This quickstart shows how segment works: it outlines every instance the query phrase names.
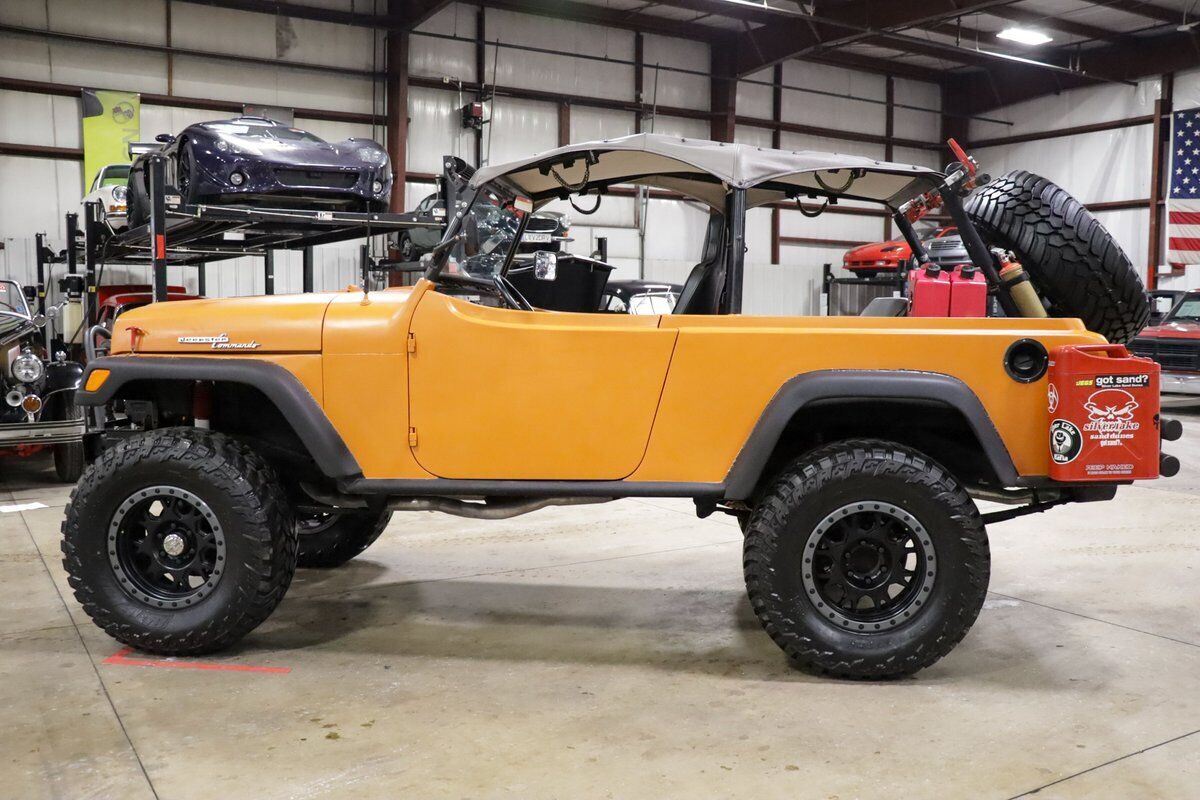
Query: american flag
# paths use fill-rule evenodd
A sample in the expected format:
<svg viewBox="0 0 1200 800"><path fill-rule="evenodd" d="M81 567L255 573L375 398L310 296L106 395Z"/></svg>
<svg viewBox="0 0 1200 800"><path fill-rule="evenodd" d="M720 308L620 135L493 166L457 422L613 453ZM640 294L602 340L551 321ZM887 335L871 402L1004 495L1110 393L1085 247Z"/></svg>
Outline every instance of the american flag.
<svg viewBox="0 0 1200 800"><path fill-rule="evenodd" d="M1200 107L1173 113L1172 119L1172 154L1170 183L1167 203L1168 221L1168 260L1172 266L1179 267L1190 264L1200 264Z"/></svg>

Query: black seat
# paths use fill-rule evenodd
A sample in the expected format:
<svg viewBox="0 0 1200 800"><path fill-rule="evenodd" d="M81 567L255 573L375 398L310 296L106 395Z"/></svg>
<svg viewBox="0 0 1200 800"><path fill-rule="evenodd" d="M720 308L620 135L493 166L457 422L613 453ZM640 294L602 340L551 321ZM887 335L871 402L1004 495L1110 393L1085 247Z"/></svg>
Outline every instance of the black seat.
<svg viewBox="0 0 1200 800"><path fill-rule="evenodd" d="M701 262L692 269L684 285L672 314L693 314L710 315L718 313L726 279L724 237L725 228L723 214L713 213L710 218Z"/></svg>

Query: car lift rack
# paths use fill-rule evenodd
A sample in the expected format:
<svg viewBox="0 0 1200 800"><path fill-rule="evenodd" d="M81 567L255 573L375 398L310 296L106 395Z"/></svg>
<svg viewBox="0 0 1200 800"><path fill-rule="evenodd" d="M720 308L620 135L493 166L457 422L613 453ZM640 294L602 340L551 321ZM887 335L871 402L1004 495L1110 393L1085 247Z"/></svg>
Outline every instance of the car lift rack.
<svg viewBox="0 0 1200 800"><path fill-rule="evenodd" d="M384 235L406 228L445 224L445 220L412 213L364 212L293 208L264 208L235 205L186 204L164 184L165 158L155 154L148 158L150 221L145 224L111 235L101 222L97 203L86 203L82 223L75 212L66 214L67 249L59 258L44 245L45 236L37 234L38 303L44 311L48 264L66 262L68 274L77 274L81 255L84 267L85 318L89 327L96 322L97 265L108 264L132 264L152 266L154 301L167 299L167 266L198 265L239 257L263 257L265 294L275 294L274 251L281 249L302 250L302 292L314 291L313 246ZM381 259L372 260L364 244L360 257L364 281L370 270L414 271L418 264L400 264ZM438 183L448 209L460 206L456 183L444 173ZM198 294L205 295L205 271L200 268ZM450 156L443 160L447 170L457 167Z"/></svg>
<svg viewBox="0 0 1200 800"><path fill-rule="evenodd" d="M852 277L848 278L835 276L835 270L831 263L822 264L821 303L821 314L826 315L836 314L833 303L833 294L835 287L849 286L860 287L874 287L878 289L891 289L894 294L903 296L905 291L908 273L906 264L891 274L870 278ZM867 302L872 298L866 297Z"/></svg>

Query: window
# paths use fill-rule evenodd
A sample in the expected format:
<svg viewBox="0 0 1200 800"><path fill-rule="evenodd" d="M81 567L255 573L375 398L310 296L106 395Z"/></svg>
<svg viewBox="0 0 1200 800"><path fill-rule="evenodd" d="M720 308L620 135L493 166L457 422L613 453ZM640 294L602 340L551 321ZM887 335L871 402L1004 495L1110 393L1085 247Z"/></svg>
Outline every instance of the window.
<svg viewBox="0 0 1200 800"><path fill-rule="evenodd" d="M1200 295L1190 295L1182 301L1174 313L1170 318L1171 321L1179 320L1196 322L1200 322Z"/></svg>

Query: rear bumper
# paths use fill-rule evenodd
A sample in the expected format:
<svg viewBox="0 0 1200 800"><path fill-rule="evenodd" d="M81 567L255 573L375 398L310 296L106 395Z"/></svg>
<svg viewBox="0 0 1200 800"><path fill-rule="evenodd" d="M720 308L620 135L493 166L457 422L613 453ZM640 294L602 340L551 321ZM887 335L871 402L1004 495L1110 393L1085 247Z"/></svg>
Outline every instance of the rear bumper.
<svg viewBox="0 0 1200 800"><path fill-rule="evenodd" d="M0 447L23 445L37 445L73 443L82 442L86 427L84 418L68 420L0 425Z"/></svg>
<svg viewBox="0 0 1200 800"><path fill-rule="evenodd" d="M1200 395L1200 372L1174 372L1162 371L1161 376L1161 392L1179 394Z"/></svg>

